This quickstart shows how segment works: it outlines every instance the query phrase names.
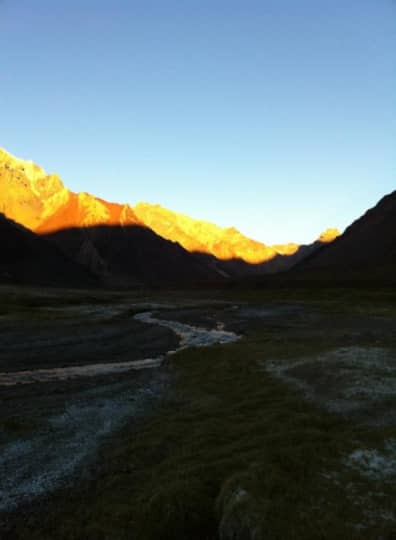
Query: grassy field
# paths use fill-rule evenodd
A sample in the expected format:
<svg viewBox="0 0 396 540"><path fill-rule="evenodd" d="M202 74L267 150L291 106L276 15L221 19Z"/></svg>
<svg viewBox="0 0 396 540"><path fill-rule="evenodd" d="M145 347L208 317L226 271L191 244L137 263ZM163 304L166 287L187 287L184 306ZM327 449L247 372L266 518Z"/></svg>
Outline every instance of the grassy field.
<svg viewBox="0 0 396 540"><path fill-rule="evenodd" d="M338 348L386 348L394 358L396 350L395 326L396 296L394 290L315 290L281 290L275 291L239 290L235 291L154 294L145 298L165 301L178 305L173 314L178 320L211 317L225 321L226 327L242 333L242 339L234 344L181 351L169 358L164 368L172 381L168 391L143 418L131 421L104 443L95 459L74 484L30 505L5 519L2 538L51 540L55 539L236 540L396 539L396 423L391 420L368 422L364 406L356 416L331 412L324 401L307 399L300 388L276 376L267 366L306 357L313 363L327 353ZM213 300L233 302L239 306L294 307L279 316L247 319L215 304ZM382 406L385 414L395 410L395 395L383 395L381 403L367 403L367 408Z"/></svg>

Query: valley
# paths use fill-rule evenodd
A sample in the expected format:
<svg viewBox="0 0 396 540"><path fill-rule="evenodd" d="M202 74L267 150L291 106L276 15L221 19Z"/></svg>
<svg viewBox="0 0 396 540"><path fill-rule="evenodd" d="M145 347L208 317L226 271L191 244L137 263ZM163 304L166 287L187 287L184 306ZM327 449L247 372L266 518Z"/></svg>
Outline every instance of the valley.
<svg viewBox="0 0 396 540"><path fill-rule="evenodd" d="M144 202L133 206L105 201L88 193L68 191L59 177L0 149L0 236L3 246L0 267L0 537L5 540L249 540L273 539L316 540L390 540L396 529L396 344L395 245L396 191L385 196L342 233L330 228L310 244L267 245L246 237L233 227L224 228Z"/></svg>
<svg viewBox="0 0 396 540"><path fill-rule="evenodd" d="M274 289L122 291L23 288L1 287L0 393L1 397L0 530L3 539L196 538L264 538L269 530L274 538L286 538L291 526L296 538L391 538L396 519L394 506L396 467L396 370L395 297L393 289Z"/></svg>
<svg viewBox="0 0 396 540"><path fill-rule="evenodd" d="M0 141L0 540L396 540L396 269L395 100L396 2L233 1L67 2L0 2L2 137Z"/></svg>

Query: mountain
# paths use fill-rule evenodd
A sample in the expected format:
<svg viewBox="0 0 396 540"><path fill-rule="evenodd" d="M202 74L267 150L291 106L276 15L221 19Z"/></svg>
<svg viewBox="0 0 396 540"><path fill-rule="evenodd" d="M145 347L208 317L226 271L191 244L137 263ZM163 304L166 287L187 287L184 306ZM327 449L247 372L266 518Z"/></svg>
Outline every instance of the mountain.
<svg viewBox="0 0 396 540"><path fill-rule="evenodd" d="M141 221L162 237L177 242L190 252L196 253L202 259L227 276L235 276L254 275L279 272L290 268L300 260L326 243L332 242L340 234L337 229L327 229L314 243L307 245L300 245L293 243L269 246L246 237L235 228L222 228L214 224L194 219L188 216L174 212L163 207L142 202L134 206L134 212Z"/></svg>
<svg viewBox="0 0 396 540"><path fill-rule="evenodd" d="M269 246L246 237L234 227L225 228L170 211L158 205L140 203L133 207L127 204L111 203L88 193L74 193L67 189L56 174L48 174L40 167L32 162L19 159L0 149L0 210L4 215L50 241L77 263L85 266L106 284L116 286L142 283L218 281L227 278L271 273L287 270L326 242L332 241L339 232L333 229L329 230L311 245L303 246L291 243L283 245Z"/></svg>
<svg viewBox="0 0 396 540"><path fill-rule="evenodd" d="M165 240L146 227L139 225L99 225L95 226L69 228L46 234L45 238L55 244L74 260L86 266L91 272L100 277L104 285L118 288L143 284L155 286L169 284L176 285L209 282L216 282L222 279L221 274L185 250L178 244Z"/></svg>
<svg viewBox="0 0 396 540"><path fill-rule="evenodd" d="M396 281L396 190L381 199L376 205L355 221L332 243L323 247L296 266L288 275L303 279L371 280Z"/></svg>
<svg viewBox="0 0 396 540"><path fill-rule="evenodd" d="M31 162L16 158L4 150L0 148L0 211L29 229L39 233L47 233L71 227L86 227L100 225L142 225L129 205L110 203L87 193L73 193L64 186L58 175L54 174L47 175L43 169Z"/></svg>
<svg viewBox="0 0 396 540"><path fill-rule="evenodd" d="M73 193L66 188L56 174L47 175L43 169L31 162L16 158L4 150L0 150L0 211L8 218L20 224L50 241L76 263L84 265L107 285L113 286L134 285L142 283L173 283L209 281L220 279L220 274L200 261L176 243L164 239L148 228L139 220L130 206L107 202L87 193Z"/></svg>
<svg viewBox="0 0 396 540"><path fill-rule="evenodd" d="M140 220L162 237L177 242L190 252L204 253L212 255L218 259L223 260L239 259L252 264L260 263L271 259L279 253L276 249L246 237L233 227L227 228L222 228L214 224L194 219L188 216L174 212L160 206L141 202L134 207L134 211ZM299 247L295 244L290 244L289 254L294 253Z"/></svg>
<svg viewBox="0 0 396 540"><path fill-rule="evenodd" d="M30 231L8 219L0 213L0 242L1 246L0 257L0 283L15 283L37 285L48 285L66 287L91 287L99 285L97 279L84 268L68 258L56 246Z"/></svg>

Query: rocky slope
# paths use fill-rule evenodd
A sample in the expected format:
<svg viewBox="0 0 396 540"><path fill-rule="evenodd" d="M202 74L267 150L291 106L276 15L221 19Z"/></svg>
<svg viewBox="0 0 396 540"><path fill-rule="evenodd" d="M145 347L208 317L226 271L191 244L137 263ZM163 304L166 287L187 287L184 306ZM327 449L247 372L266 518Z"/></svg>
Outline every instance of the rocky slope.
<svg viewBox="0 0 396 540"><path fill-rule="evenodd" d="M177 242L190 252L204 253L212 255L221 260L239 259L252 264L260 263L271 259L279 253L276 249L246 237L233 227L223 228L211 223L194 219L188 216L176 213L160 206L141 202L135 206L134 210L139 219L158 234L163 237ZM298 244L290 245L289 254L293 254L298 248Z"/></svg>
<svg viewBox="0 0 396 540"><path fill-rule="evenodd" d="M74 193L66 189L57 175L47 175L43 169L30 162L16 158L4 150L0 150L0 211L8 218L39 234L57 245L60 250L77 263L84 265L107 285L118 286L145 283L197 282L218 279L220 275L197 259L177 244L163 239L141 223L130 206L107 202L87 193Z"/></svg>
<svg viewBox="0 0 396 540"><path fill-rule="evenodd" d="M201 258L226 275L233 276L253 275L278 272L288 269L324 244L331 242L340 234L337 229L328 229L320 235L316 241L308 245L300 245L293 243L269 246L246 237L233 227L227 228L222 228L214 224L194 219L188 216L171 211L158 205L153 205L146 203L140 203L134 207L134 212L140 220L162 237L177 242L190 252L196 253Z"/></svg>
<svg viewBox="0 0 396 540"><path fill-rule="evenodd" d="M130 206L107 202L87 193L74 193L68 190L56 174L47 175L43 169L31 162L16 158L4 150L0 149L0 212L31 230L43 233L47 233L71 227L86 227L100 225L118 225L141 224Z"/></svg>
<svg viewBox="0 0 396 540"><path fill-rule="evenodd" d="M332 243L322 248L303 261L291 271L290 275L301 278L355 280L382 280L396 281L396 190L381 199L377 204L349 226L342 235Z"/></svg>
<svg viewBox="0 0 396 540"><path fill-rule="evenodd" d="M190 252L203 253L213 256L222 261L239 260L249 264L256 265L270 261L279 256L293 256L298 252L301 246L295 243L268 246L245 236L233 227L223 228L211 223L194 219L188 216L171 211L158 205L153 205L141 202L133 208L135 213L140 220L161 236L170 240L176 241ZM317 238L320 243L332 242L340 233L335 229L328 229Z"/></svg>

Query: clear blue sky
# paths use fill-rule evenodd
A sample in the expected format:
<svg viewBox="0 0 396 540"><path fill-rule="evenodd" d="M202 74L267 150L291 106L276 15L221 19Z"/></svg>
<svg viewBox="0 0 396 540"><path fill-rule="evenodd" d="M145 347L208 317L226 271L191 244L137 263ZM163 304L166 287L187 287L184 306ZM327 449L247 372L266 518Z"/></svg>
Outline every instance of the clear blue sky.
<svg viewBox="0 0 396 540"><path fill-rule="evenodd" d="M0 103L1 107L0 144L17 156L33 160L48 170L58 172L71 190L91 192L106 199L133 204L143 199L224 226L232 225L251 236L267 243L292 241L309 242L329 225L342 229L385 194L396 189L396 2L392 0L0 0Z"/></svg>

